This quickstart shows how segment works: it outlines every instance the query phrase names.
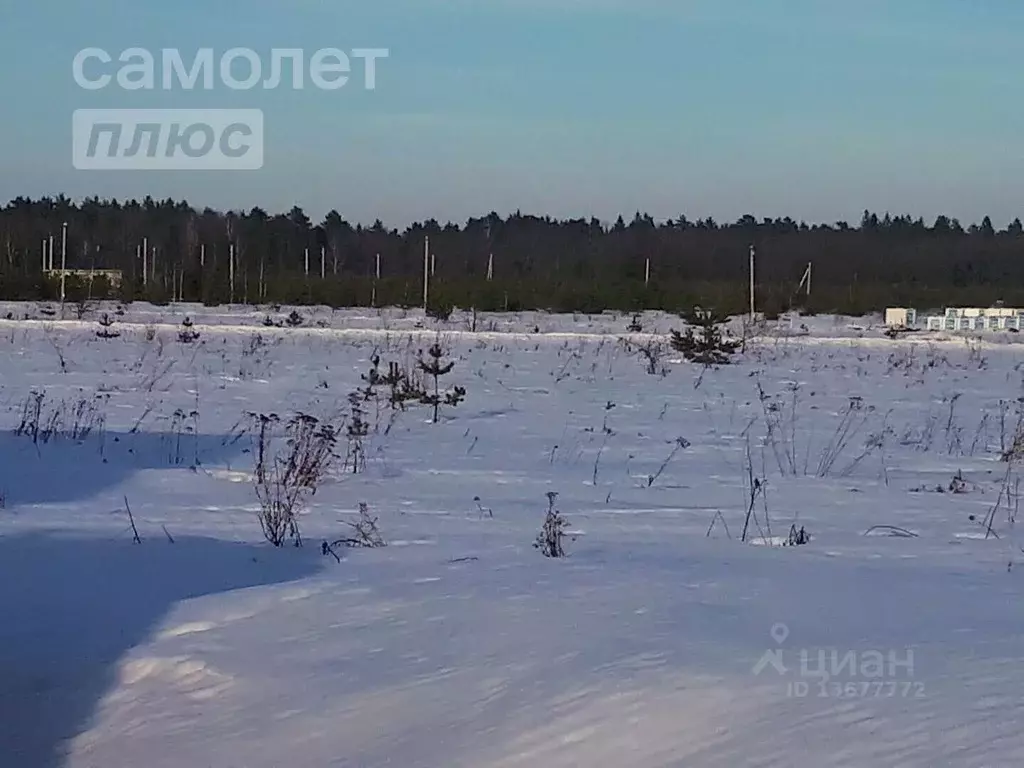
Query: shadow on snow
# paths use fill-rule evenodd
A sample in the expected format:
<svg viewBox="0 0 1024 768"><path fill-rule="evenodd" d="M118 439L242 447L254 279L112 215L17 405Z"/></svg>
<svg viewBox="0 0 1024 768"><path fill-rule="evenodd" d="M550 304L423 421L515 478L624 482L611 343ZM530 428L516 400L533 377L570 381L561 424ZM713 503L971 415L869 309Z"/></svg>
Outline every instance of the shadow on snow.
<svg viewBox="0 0 1024 768"><path fill-rule="evenodd" d="M37 533L0 538L0 751L4 768L56 768L62 764L67 740L89 728L94 709L116 679L118 659L144 641L175 602L209 594L300 579L319 569L311 551L282 550L201 538L179 538L175 544L164 542L137 545L128 540L109 540Z"/></svg>
<svg viewBox="0 0 1024 768"><path fill-rule="evenodd" d="M61 437L35 444L31 437L4 430L0 435L0 493L5 496L7 506L70 502L91 498L106 489L115 488L136 472L143 470L177 468L187 471L191 466L222 467L237 463L247 469L252 468L248 452L252 443L247 436L176 433L170 432L115 432L93 433L81 442Z"/></svg>

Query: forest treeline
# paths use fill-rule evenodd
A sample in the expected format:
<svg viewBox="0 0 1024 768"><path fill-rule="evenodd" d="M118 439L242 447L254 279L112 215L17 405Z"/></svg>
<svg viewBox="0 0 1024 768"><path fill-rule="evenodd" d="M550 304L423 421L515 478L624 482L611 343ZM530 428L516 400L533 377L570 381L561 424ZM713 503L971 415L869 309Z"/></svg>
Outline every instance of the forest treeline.
<svg viewBox="0 0 1024 768"><path fill-rule="evenodd" d="M749 214L732 223L680 218L659 222L642 213L609 225L592 218L561 220L518 213L503 217L495 213L457 225L429 220L397 231L377 222L371 226L350 223L334 210L317 224L300 208L276 215L257 208L245 213L198 210L181 201L87 199L79 202L62 197L33 200L19 197L0 209L0 299L56 299L58 282L44 274L44 251L53 243L53 265L59 269L65 246L67 269L114 269L123 272L123 283L115 291L98 279L89 284L69 279L66 288L69 299L113 293L124 300L321 304L335 306L422 305L425 243L429 240L429 302L433 310L454 306L483 310L522 309L593 312L605 309L686 311L697 305L735 314L748 308L748 249L756 248L756 306L770 315L790 308L858 314L893 305L939 308L946 305L988 305L998 300L1024 307L1024 229L1019 218L997 229L988 217L966 226L945 215L932 220L865 211L860 223L807 224L789 218L757 219ZM809 262L812 266L810 295L797 288Z"/></svg>

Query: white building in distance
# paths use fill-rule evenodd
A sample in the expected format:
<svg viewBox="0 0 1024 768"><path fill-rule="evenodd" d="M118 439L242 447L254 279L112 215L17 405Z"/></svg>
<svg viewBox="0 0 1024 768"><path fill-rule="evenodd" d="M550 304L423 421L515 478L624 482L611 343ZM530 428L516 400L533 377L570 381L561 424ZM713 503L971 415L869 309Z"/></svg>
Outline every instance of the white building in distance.
<svg viewBox="0 0 1024 768"><path fill-rule="evenodd" d="M917 323L916 310L911 308L887 308L885 312L885 326L892 328L915 328Z"/></svg>
<svg viewBox="0 0 1024 768"><path fill-rule="evenodd" d="M1024 331L1024 309L997 306L987 308L965 307L948 307L943 315L933 315L925 317L924 330L955 332L962 331ZM887 308L885 314L885 323L886 327L912 329L919 328L916 310L907 308Z"/></svg>

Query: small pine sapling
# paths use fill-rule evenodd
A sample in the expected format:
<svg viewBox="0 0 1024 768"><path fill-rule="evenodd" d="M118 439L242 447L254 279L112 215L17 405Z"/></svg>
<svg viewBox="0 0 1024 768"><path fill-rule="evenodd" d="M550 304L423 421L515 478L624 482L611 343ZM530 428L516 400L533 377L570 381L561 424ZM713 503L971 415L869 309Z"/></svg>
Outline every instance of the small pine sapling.
<svg viewBox="0 0 1024 768"><path fill-rule="evenodd" d="M367 387L363 391L364 395L367 400L375 398L380 399L376 392L378 388L386 387L388 391L387 401L391 409L404 411L408 402L422 402L427 393L423 387L417 382L396 362L389 362L387 372L383 374L380 369L380 357L375 352L371 359L371 369L365 374L361 374L361 379L367 383Z"/></svg>
<svg viewBox="0 0 1024 768"><path fill-rule="evenodd" d="M367 383L366 393L370 393L383 383L384 376L380 371L381 358L375 351L371 356L370 360L371 366L370 370L365 374L360 375L361 380Z"/></svg>
<svg viewBox="0 0 1024 768"><path fill-rule="evenodd" d="M419 401L425 405L433 406L433 423L437 423L439 419L439 409L442 404L452 407L456 406L463 401L466 395L466 389L460 386L455 386L449 390L442 392L439 385L440 378L450 373L454 366L454 361L443 362L445 353L440 344L436 341L427 351L428 359L419 359L418 368L433 379L433 393L424 393Z"/></svg>
<svg viewBox="0 0 1024 768"><path fill-rule="evenodd" d="M182 323L182 327L178 334L178 338L181 343L192 343L198 340L200 335L200 333L194 330L194 325L190 318L186 316Z"/></svg>
<svg viewBox="0 0 1024 768"><path fill-rule="evenodd" d="M414 382L407 371L394 362L389 362L386 373L381 371L381 356L375 350L370 358L371 368L360 377L366 385L352 393L365 403L373 403L374 413L372 432L376 434L389 434L397 419L399 412L405 412L407 402L421 402L426 392L418 382ZM390 409L390 415L385 424L382 417L384 409ZM360 412L358 421L363 422L367 421ZM352 428L358 430L361 425L355 424ZM352 470L359 471L355 465Z"/></svg>
<svg viewBox="0 0 1024 768"><path fill-rule="evenodd" d="M696 308L686 318L688 326L684 334L676 330L671 331L670 344L674 350L681 353L688 361L698 363L706 367L729 364L731 355L738 351L742 342L737 340L725 338L720 326L725 322L725 318L717 316L713 311ZM694 332L694 326L701 328L699 337Z"/></svg>
<svg viewBox="0 0 1024 768"><path fill-rule="evenodd" d="M116 322L106 313L104 313L98 322L101 327L96 333L97 337L104 339L110 339L119 337L120 333L111 329Z"/></svg>

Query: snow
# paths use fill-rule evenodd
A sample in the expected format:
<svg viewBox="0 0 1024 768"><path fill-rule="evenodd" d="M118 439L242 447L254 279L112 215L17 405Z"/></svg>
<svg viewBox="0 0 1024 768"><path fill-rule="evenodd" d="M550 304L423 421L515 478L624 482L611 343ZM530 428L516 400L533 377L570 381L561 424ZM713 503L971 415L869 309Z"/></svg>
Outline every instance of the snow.
<svg viewBox="0 0 1024 768"><path fill-rule="evenodd" d="M1014 532L1017 465L1000 460L1015 435L1024 379L1014 335L884 337L880 318L803 318L763 330L733 365L705 371L664 354L665 375L649 375L634 348L681 324L677 317L646 312L641 334L625 334L629 315L480 314L475 332L468 312L440 324L415 312L300 308L300 328L262 327L292 309L130 305L118 316L112 304L63 322L32 304L0 304L0 334L0 764L7 768L124 766L493 768L560 767L1012 766L1024 764L1020 547ZM366 442L367 472L353 475L337 464L300 518L305 547L274 549L260 537L246 412L341 419L373 353L407 365L438 332L456 365L442 383L465 386L468 398L432 424L428 408L382 413ZM390 546L321 555L320 542L346 536L361 501L369 506ZM552 491L573 535L566 559L545 559L533 546ZM32 392L42 393L41 416L80 426L78 438L16 435ZM746 542L739 541L750 501L749 473L762 480ZM195 321L200 341L182 345L176 334L185 315ZM112 314L119 338L96 338L100 311ZM783 546L793 525L811 535L807 545ZM134 543L126 499L142 542Z"/></svg>

